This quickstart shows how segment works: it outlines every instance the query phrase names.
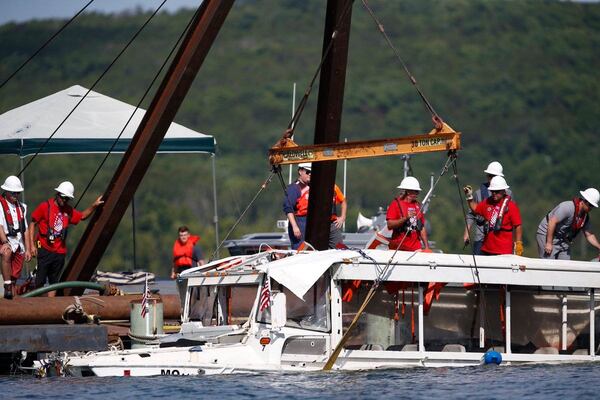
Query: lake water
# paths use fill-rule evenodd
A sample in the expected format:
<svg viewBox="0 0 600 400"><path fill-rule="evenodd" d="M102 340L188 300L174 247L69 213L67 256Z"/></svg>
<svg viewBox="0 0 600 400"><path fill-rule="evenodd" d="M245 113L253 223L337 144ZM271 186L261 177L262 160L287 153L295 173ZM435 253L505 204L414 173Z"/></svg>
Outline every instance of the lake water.
<svg viewBox="0 0 600 400"><path fill-rule="evenodd" d="M509 367L495 366L456 368L393 370L384 371L289 374L272 373L266 374L187 377L177 376L146 378L123 377L113 378L49 378L40 379L27 376L0 377L1 399L31 399L40 398L53 399L168 399L203 398L312 399L332 398L339 399L426 399L430 400L453 399L568 399L573 400L599 398L600 364L573 364L569 365L544 365Z"/></svg>

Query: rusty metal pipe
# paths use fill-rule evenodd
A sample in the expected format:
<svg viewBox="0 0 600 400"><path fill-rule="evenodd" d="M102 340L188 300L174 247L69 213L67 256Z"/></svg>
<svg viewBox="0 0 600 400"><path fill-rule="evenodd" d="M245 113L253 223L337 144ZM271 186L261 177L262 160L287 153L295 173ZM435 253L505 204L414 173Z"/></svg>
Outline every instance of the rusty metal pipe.
<svg viewBox="0 0 600 400"><path fill-rule="evenodd" d="M46 297L26 298L18 297L12 300L0 299L0 325L21 324L49 324L64 323L62 316L65 309L70 305L75 303L75 297L58 297L52 298ZM84 296L80 297L84 312L89 315L98 315L101 320L129 320L131 301L140 300L143 295L114 296ZM163 295L158 297L163 301L164 319L179 319L181 310L179 297L175 295Z"/></svg>

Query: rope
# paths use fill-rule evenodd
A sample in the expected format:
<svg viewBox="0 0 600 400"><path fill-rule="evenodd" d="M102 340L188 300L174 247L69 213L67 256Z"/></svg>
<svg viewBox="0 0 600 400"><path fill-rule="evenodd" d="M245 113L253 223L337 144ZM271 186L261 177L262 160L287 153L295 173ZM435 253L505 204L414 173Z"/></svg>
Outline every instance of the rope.
<svg viewBox="0 0 600 400"><path fill-rule="evenodd" d="M369 291L365 299L355 315L351 323L324 366L323 370L327 371L331 370L341 351L346 342L350 338L350 334L358 322L360 317L370 302L374 297L381 282L387 274L392 261L399 250L408 234L413 230L407 229L404 234L392 255L383 268L382 269L375 259L368 255L364 251L357 249L356 250L361 256L372 261L375 266L377 275L372 286ZM446 162L442 168L440 175L434 184L431 191L429 192L430 196L442 177L448 170L450 165L455 164L456 156L455 152L451 152Z"/></svg>
<svg viewBox="0 0 600 400"><path fill-rule="evenodd" d="M379 20L369 5L367 0L361 0L364 6L376 24L378 29L385 39L388 45L392 50L405 72L409 80L416 90L431 115L436 126L441 126L442 120L434 109L433 107L422 91L419 87L415 78L411 73L403 60L397 48L393 44L391 40L387 34L383 25Z"/></svg>
<svg viewBox="0 0 600 400"><path fill-rule="evenodd" d="M68 21L57 31L48 39L24 62L10 75L0 84L0 89L6 85L7 83L39 53L57 36L72 22L95 0L91 0L81 9Z"/></svg>
<svg viewBox="0 0 600 400"><path fill-rule="evenodd" d="M490 325L488 320L486 311L487 309L487 304L485 294L485 290L482 284L481 284L479 272L473 246L471 244L471 254L473 259L474 273L475 278L476 278L482 305L483 309L483 319L484 329L489 332L491 332ZM472 243L471 236L470 232L468 228L467 214L464 203L462 194L461 187L458 175L458 168L456 163L454 163L453 170L457 189L463 215L464 222L466 227L469 238L469 243ZM492 349L495 349L493 342L490 337ZM473 268L470 269L473 271Z"/></svg>
<svg viewBox="0 0 600 400"><path fill-rule="evenodd" d="M63 120L59 125L34 154L16 176L20 176L45 147L52 138L83 101L92 90L108 72L116 62L153 18L167 1L168 0L163 0L159 6L137 31L125 46L113 60L105 69L85 94Z"/></svg>
<svg viewBox="0 0 600 400"><path fill-rule="evenodd" d="M303 97L295 111L288 125L285 133L287 137L293 136L297 123L303 112L317 77L321 70L324 63L332 48L334 41L338 35L338 30L341 23L350 9L354 2L354 0L348 1L337 22L327 47L324 51L318 66L305 92Z"/></svg>
<svg viewBox="0 0 600 400"><path fill-rule="evenodd" d="M253 198L238 218L218 246L213 252L209 261L211 262L224 243L242 220L246 213L257 199L262 192L267 188L273 177L277 172L274 168L271 172L267 178L262 184L260 188Z"/></svg>
<svg viewBox="0 0 600 400"><path fill-rule="evenodd" d="M143 94L132 113L108 151L84 189L74 207L76 208L79 204L102 168L129 124L138 110L166 65L169 60L188 30L193 21L199 12L199 8L189 21L162 64Z"/></svg>

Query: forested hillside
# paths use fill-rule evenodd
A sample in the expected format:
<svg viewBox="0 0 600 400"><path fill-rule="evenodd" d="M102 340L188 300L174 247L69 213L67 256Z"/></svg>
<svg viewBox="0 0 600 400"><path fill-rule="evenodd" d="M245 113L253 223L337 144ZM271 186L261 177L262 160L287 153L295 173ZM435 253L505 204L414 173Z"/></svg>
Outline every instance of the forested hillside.
<svg viewBox="0 0 600 400"><path fill-rule="evenodd" d="M460 184L479 184L484 178L483 170L491 159L500 161L523 214L526 255L535 256L535 230L540 219L557 202L575 197L581 189L591 186L600 187L600 152L597 145L600 129L600 5L567 2L438 0L374 1L370 2L422 89L443 119L463 135L458 167ZM325 1L245 1L236 3L176 118L177 123L216 137L219 210L222 237L256 193L269 171L265 153L279 138L290 120L293 82L298 83L298 99L308 85L321 57ZM354 4L341 137L351 140L393 137L427 132L433 127L423 104L360 2ZM201 235L204 251L210 254L215 247L209 156L161 155L155 159L136 196L138 266L166 275L177 226L186 224ZM139 13L123 15L88 14L80 17L0 91L0 113L76 84L89 87L150 14ZM159 14L94 90L135 105L194 12L188 9L175 14ZM392 199L402 174L401 157L349 161L348 165L349 230L353 231L358 210L369 216ZM98 156L39 156L25 172L26 200L31 208L52 194L52 190L62 179L72 179L79 194L91 178L102 157ZM65 22L58 19L0 26L0 82L13 72L33 51ZM446 252L462 251L462 208L451 171L440 180L429 217L433 227L431 238ZM275 181L259 199L233 236L255 231L274 231L276 220L284 218L281 208L282 190ZM106 271L132 268L131 214L127 214L100 265ZM442 153L412 157L411 164L423 187L428 187L430 173L438 175L447 157ZM316 87L296 130L298 143L312 144L317 91ZM114 155L100 173L81 203L82 209L104 190L121 156ZM19 170L18 157L0 156L1 177ZM577 246L575 258L590 258L596 255L589 246ZM86 227L80 226L69 232L71 250ZM341 185L342 163L338 163L338 176ZM591 217L600 220L598 210Z"/></svg>

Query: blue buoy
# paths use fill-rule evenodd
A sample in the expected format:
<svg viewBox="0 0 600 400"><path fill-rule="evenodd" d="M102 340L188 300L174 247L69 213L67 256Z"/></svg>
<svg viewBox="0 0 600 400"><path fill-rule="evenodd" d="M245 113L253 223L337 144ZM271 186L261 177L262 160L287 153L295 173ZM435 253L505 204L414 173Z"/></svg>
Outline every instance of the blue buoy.
<svg viewBox="0 0 600 400"><path fill-rule="evenodd" d="M502 361L502 357L500 353L496 351L490 350L484 354L483 361L485 365L493 364L500 365Z"/></svg>

